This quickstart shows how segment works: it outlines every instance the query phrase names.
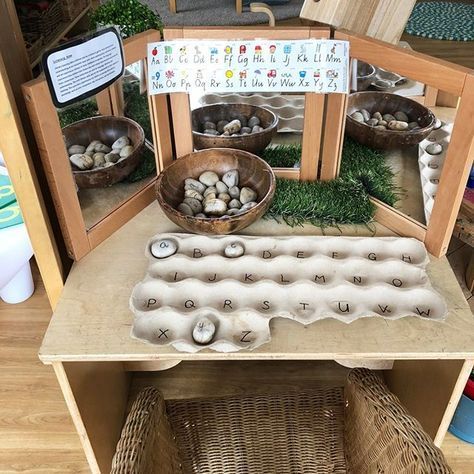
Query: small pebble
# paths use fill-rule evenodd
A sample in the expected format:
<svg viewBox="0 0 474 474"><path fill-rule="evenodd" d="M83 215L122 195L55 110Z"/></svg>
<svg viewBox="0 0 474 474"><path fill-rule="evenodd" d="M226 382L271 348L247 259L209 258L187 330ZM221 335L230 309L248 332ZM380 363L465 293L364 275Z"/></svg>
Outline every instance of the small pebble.
<svg viewBox="0 0 474 474"><path fill-rule="evenodd" d="M133 151L133 146L129 145L125 146L120 150L120 157L125 158L131 155Z"/></svg>
<svg viewBox="0 0 474 474"><path fill-rule="evenodd" d="M409 118L407 114L405 112L401 111L398 111L394 113L394 116L396 120L405 122L409 122Z"/></svg>
<svg viewBox="0 0 474 474"><path fill-rule="evenodd" d="M359 110L359 112L363 117L363 119L366 123L371 117L370 114L367 109L363 109Z"/></svg>
<svg viewBox="0 0 474 474"><path fill-rule="evenodd" d="M207 216L203 213L199 213L197 214L193 217L200 218L207 218Z"/></svg>
<svg viewBox="0 0 474 474"><path fill-rule="evenodd" d="M233 137L237 137L241 135L238 133L234 133L229 136Z"/></svg>
<svg viewBox="0 0 474 474"><path fill-rule="evenodd" d="M257 205L257 202L253 202L253 201L245 204L241 207L239 211L242 212L243 212L247 211L251 209Z"/></svg>
<svg viewBox="0 0 474 474"><path fill-rule="evenodd" d="M97 167L102 167L106 162L104 153L95 153L93 156L94 164L94 168Z"/></svg>
<svg viewBox="0 0 474 474"><path fill-rule="evenodd" d="M207 201L218 198L216 193L210 193L208 194L207 194L203 201L204 205L205 205Z"/></svg>
<svg viewBox="0 0 474 474"><path fill-rule="evenodd" d="M240 196L240 190L237 186L233 186L231 187L230 187L228 192L231 197L235 199L238 199Z"/></svg>
<svg viewBox="0 0 474 474"><path fill-rule="evenodd" d="M215 172L211 171L206 171L199 176L199 181L207 186L213 186L219 181L219 177Z"/></svg>
<svg viewBox="0 0 474 474"><path fill-rule="evenodd" d="M130 145L130 140L128 136L122 136L116 140L112 145L112 149L121 149L125 146Z"/></svg>
<svg viewBox="0 0 474 474"><path fill-rule="evenodd" d="M240 209L233 208L229 208L231 209L228 209L227 214L229 216L234 216L240 214Z"/></svg>
<svg viewBox="0 0 474 474"><path fill-rule="evenodd" d="M243 245L239 242L233 242L225 247L224 251L224 255L229 258L236 258L240 257L245 254L245 249Z"/></svg>
<svg viewBox="0 0 474 474"><path fill-rule="evenodd" d="M228 131L224 131L226 132L223 132L221 136L230 136L230 133Z"/></svg>
<svg viewBox="0 0 474 474"><path fill-rule="evenodd" d="M87 155L83 154L74 154L69 157L70 160L78 169L83 171L91 169L94 165L94 161L93 158Z"/></svg>
<svg viewBox="0 0 474 474"><path fill-rule="evenodd" d="M395 118L392 114L385 114L382 116L383 120L385 120L388 124L391 121L397 120Z"/></svg>
<svg viewBox="0 0 474 474"><path fill-rule="evenodd" d="M166 258L176 253L178 248L176 242L170 239L163 239L155 242L151 245L150 250L151 254L156 258Z"/></svg>
<svg viewBox="0 0 474 474"><path fill-rule="evenodd" d="M198 214L202 212L203 208L202 203L198 199L192 198L185 198L183 202L184 203L188 205L192 210L194 214Z"/></svg>
<svg viewBox="0 0 474 474"><path fill-rule="evenodd" d="M179 204L178 209L179 211L185 215L189 216L193 216L194 214L191 207L187 204L183 202L184 203Z"/></svg>
<svg viewBox="0 0 474 474"><path fill-rule="evenodd" d="M241 189L240 196L240 202L244 205L250 202L255 201L257 197L257 193L252 189L248 187L244 187Z"/></svg>
<svg viewBox="0 0 474 474"><path fill-rule="evenodd" d="M226 185L229 189L235 186L238 186L239 182L239 173L237 169L234 169L227 172L222 176L222 180Z"/></svg>
<svg viewBox="0 0 474 474"><path fill-rule="evenodd" d="M240 209L242 205L240 201L237 199L232 199L228 204L228 208L231 209Z"/></svg>
<svg viewBox="0 0 474 474"><path fill-rule="evenodd" d="M253 116L248 120L247 127L249 127L251 130L254 126L258 126L261 124L260 120L257 116Z"/></svg>
<svg viewBox="0 0 474 474"><path fill-rule="evenodd" d="M438 143L432 143L428 145L427 145L425 149L425 151L431 155L437 155L442 153L443 149L442 145Z"/></svg>
<svg viewBox="0 0 474 474"><path fill-rule="evenodd" d="M387 130L386 126L384 125L378 125L374 127L374 129L381 130Z"/></svg>
<svg viewBox="0 0 474 474"><path fill-rule="evenodd" d="M104 155L105 162L108 163L115 163L120 159L120 155L115 153L108 153Z"/></svg>
<svg viewBox="0 0 474 474"><path fill-rule="evenodd" d="M201 201L203 200L203 196L199 193L196 191L192 189L188 189L190 190L185 190L185 192L184 194L185 198L193 198L199 200L197 201Z"/></svg>
<svg viewBox="0 0 474 474"><path fill-rule="evenodd" d="M209 199L205 204L204 209L204 213L208 215L217 216L221 216L225 214L227 210L227 206L225 202L219 199Z"/></svg>
<svg viewBox="0 0 474 474"><path fill-rule="evenodd" d="M226 184L221 181L218 181L215 185L216 189L218 193L226 193L228 192L228 188Z"/></svg>
<svg viewBox="0 0 474 474"><path fill-rule="evenodd" d="M188 178L186 179L185 180L185 190L192 189L196 191L201 194L205 193L206 189L206 186L200 182L192 178Z"/></svg>
<svg viewBox="0 0 474 474"><path fill-rule="evenodd" d="M375 112L372 116L372 118L374 118L380 121L381 120L383 119L382 114L379 112Z"/></svg>
<svg viewBox="0 0 474 474"><path fill-rule="evenodd" d="M211 186L206 189L205 190L203 194L204 197L207 197L207 195L212 194L217 194L217 188L215 186Z"/></svg>
<svg viewBox="0 0 474 474"><path fill-rule="evenodd" d="M68 153L69 155L80 154L84 154L86 150L86 147L81 145L73 145L68 148Z"/></svg>
<svg viewBox="0 0 474 474"><path fill-rule="evenodd" d="M408 128L408 123L406 122L394 120L393 120L388 123L388 128L391 130L401 131L409 129Z"/></svg>
<svg viewBox="0 0 474 474"><path fill-rule="evenodd" d="M418 123L416 122L409 122L408 125L408 129L411 130L412 130L419 127Z"/></svg>
<svg viewBox="0 0 474 474"><path fill-rule="evenodd" d="M226 120L222 120L217 122L217 131L222 134L224 132L224 128L229 122Z"/></svg>
<svg viewBox="0 0 474 474"><path fill-rule="evenodd" d="M258 133L263 131L265 129L262 127L257 125L252 128L252 133Z"/></svg>
<svg viewBox="0 0 474 474"><path fill-rule="evenodd" d="M436 117L435 123L433 128L436 130L437 129L441 128L443 124L441 120L437 118Z"/></svg>
<svg viewBox="0 0 474 474"><path fill-rule="evenodd" d="M383 125L385 127L389 124L384 120L383 119L378 121L378 125Z"/></svg>
<svg viewBox="0 0 474 474"><path fill-rule="evenodd" d="M372 119L367 120L366 124L370 126L374 126L378 125L379 121L375 118L370 118Z"/></svg>
<svg viewBox="0 0 474 474"><path fill-rule="evenodd" d="M95 146L94 151L97 152L109 153L111 152L111 148L106 145L102 143L99 143Z"/></svg>
<svg viewBox="0 0 474 474"><path fill-rule="evenodd" d="M248 127L242 127L241 132L241 134L250 134L252 132L252 128Z"/></svg>
<svg viewBox="0 0 474 474"><path fill-rule="evenodd" d="M95 147L101 142L98 140L94 140L87 146L86 151L87 152L95 152Z"/></svg>
<svg viewBox="0 0 474 474"><path fill-rule="evenodd" d="M204 318L199 319L193 329L192 333L192 337L195 342L199 344L206 344L210 343L213 338L215 334L216 330L215 324L207 317L202 317Z"/></svg>
<svg viewBox="0 0 474 474"><path fill-rule="evenodd" d="M218 129L217 128L215 123L210 121L206 121L203 126L203 129L208 130L212 129L214 130Z"/></svg>
<svg viewBox="0 0 474 474"><path fill-rule="evenodd" d="M223 201L227 204L231 201L231 198L229 194L227 193L219 193L217 196L217 198Z"/></svg>
<svg viewBox="0 0 474 474"><path fill-rule="evenodd" d="M241 123L238 119L234 119L236 120L233 120L223 127L224 132L229 132L229 134L231 134L239 132L241 128Z"/></svg>
<svg viewBox="0 0 474 474"><path fill-rule="evenodd" d="M218 136L219 134L219 132L217 130L213 129L205 129L204 132L204 134L209 135Z"/></svg>
<svg viewBox="0 0 474 474"><path fill-rule="evenodd" d="M364 118L362 114L358 111L355 112L350 115L351 119L352 117L355 121L360 122L364 122Z"/></svg>

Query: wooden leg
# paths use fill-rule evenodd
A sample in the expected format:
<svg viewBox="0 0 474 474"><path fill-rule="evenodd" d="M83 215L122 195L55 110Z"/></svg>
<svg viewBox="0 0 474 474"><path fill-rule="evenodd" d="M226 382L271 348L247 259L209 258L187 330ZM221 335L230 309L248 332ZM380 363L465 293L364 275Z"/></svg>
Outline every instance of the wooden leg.
<svg viewBox="0 0 474 474"><path fill-rule="evenodd" d="M424 429L433 439L436 446L440 447L448 428L464 388L474 364L474 360L399 360L395 362L392 370L385 372L385 379L389 388L400 400L410 413L420 422Z"/></svg>
<svg viewBox="0 0 474 474"><path fill-rule="evenodd" d="M176 0L169 0L169 9L171 13L176 13L177 11L177 7Z"/></svg>
<svg viewBox="0 0 474 474"><path fill-rule="evenodd" d="M53 366L67 405L78 433L92 473L97 474L104 474L110 472L112 458L119 438L125 417L130 381L128 374L123 369L122 362L78 362L68 363L54 362Z"/></svg>
<svg viewBox="0 0 474 474"><path fill-rule="evenodd" d="M424 97L425 97L424 104L427 107L431 107L436 106L437 102L438 93L438 89L435 88L431 86L425 86L425 90Z"/></svg>
<svg viewBox="0 0 474 474"><path fill-rule="evenodd" d="M237 14L241 14L243 9L243 0L236 0L236 10Z"/></svg>

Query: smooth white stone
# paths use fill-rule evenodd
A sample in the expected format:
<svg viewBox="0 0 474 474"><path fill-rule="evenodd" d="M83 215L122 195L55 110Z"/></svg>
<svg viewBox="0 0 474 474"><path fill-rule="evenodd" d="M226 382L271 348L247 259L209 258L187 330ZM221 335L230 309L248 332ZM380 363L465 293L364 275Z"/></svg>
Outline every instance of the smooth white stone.
<svg viewBox="0 0 474 474"><path fill-rule="evenodd" d="M176 253L178 248L176 242L173 240L167 239L163 239L155 242L151 245L150 250L151 254L156 258L166 258Z"/></svg>
<svg viewBox="0 0 474 474"><path fill-rule="evenodd" d="M205 185L208 186L213 186L219 181L219 177L218 176L215 172L211 171L204 171L199 177L199 181Z"/></svg>
<svg viewBox="0 0 474 474"><path fill-rule="evenodd" d="M240 202L244 205L257 199L257 193L252 189L248 187L244 187L241 189L240 196Z"/></svg>
<svg viewBox="0 0 474 474"><path fill-rule="evenodd" d="M238 186L239 182L239 173L237 169L234 169L227 172L222 176L222 180L226 185L229 189L235 186Z"/></svg>
<svg viewBox="0 0 474 474"><path fill-rule="evenodd" d="M192 336L194 341L199 344L206 344L210 342L213 338L215 334L216 330L215 324L207 317L202 317L204 318L199 319L193 329Z"/></svg>
<svg viewBox="0 0 474 474"><path fill-rule="evenodd" d="M224 251L224 255L229 258L236 258L242 256L245 252L245 248L241 243L237 242L233 242L225 247Z"/></svg>

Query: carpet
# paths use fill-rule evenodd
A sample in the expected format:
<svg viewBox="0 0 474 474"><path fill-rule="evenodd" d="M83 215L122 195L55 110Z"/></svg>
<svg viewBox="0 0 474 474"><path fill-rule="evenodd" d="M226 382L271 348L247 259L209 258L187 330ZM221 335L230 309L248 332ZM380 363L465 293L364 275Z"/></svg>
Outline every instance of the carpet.
<svg viewBox="0 0 474 474"><path fill-rule="evenodd" d="M443 2L434 1L421 3L416 4L408 21L405 31L409 34L423 37L443 40L474 41L474 4Z"/></svg>
<svg viewBox="0 0 474 474"><path fill-rule="evenodd" d="M141 0L141 2L147 5L161 16L165 26L218 26L264 24L268 23L268 16L264 14L250 12L249 7L244 6L242 14L237 14L235 8L235 0L177 0L177 13L173 14L169 12L168 0ZM285 5L271 6L272 10L277 21L298 17L303 4L304 0L292 0Z"/></svg>

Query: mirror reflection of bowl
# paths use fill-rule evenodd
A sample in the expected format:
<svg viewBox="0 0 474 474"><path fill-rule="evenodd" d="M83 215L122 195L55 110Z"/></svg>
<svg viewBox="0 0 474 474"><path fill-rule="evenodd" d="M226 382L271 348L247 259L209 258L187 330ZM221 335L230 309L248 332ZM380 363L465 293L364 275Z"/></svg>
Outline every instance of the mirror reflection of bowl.
<svg viewBox="0 0 474 474"><path fill-rule="evenodd" d="M194 147L198 150L212 148L233 148L251 152L257 154L264 150L271 141L273 136L277 132L278 117L271 111L263 107L243 103L227 104L219 103L198 108L192 111L192 119L193 139ZM258 117L264 130L246 135L234 136L206 135L202 130L202 124L208 121L216 123L221 120L230 120L239 116L243 116L248 119L253 116Z"/></svg>
<svg viewBox="0 0 474 474"><path fill-rule="evenodd" d="M428 108L411 99L399 95L383 92L366 91L349 94L346 119L346 133L360 143L373 148L384 149L397 148L417 144L427 137L431 132L435 123L435 116ZM406 114L411 122L418 122L419 128L401 131L397 130L382 130L357 121L351 117L353 113L363 109L367 110L371 116L376 112L383 114L393 114L400 111Z"/></svg>
<svg viewBox="0 0 474 474"><path fill-rule="evenodd" d="M135 170L140 162L142 149L145 139L144 132L141 126L134 121L125 117L107 116L98 116L78 121L62 129L63 137L67 148L73 145L82 145L86 147L94 140L98 140L109 146L120 137L128 136L133 147L131 154L108 167L81 171L77 169L72 169L77 188L101 188L110 186L123 180Z"/></svg>
<svg viewBox="0 0 474 474"><path fill-rule="evenodd" d="M372 65L359 60L357 62L357 89L358 91L362 90L366 90L371 84L375 75L376 71L375 67Z"/></svg>

